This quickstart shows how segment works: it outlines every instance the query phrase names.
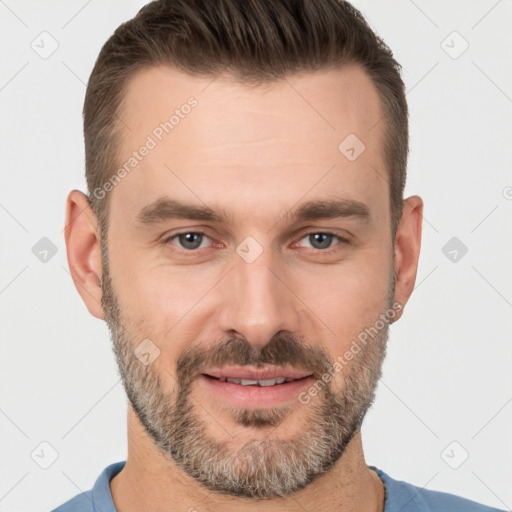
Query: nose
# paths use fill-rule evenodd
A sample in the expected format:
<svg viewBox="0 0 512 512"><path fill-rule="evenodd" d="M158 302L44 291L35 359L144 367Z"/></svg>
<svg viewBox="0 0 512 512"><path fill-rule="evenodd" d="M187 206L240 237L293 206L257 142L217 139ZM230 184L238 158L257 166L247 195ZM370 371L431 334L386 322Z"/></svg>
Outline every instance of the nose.
<svg viewBox="0 0 512 512"><path fill-rule="evenodd" d="M240 259L224 281L222 286L220 311L218 316L219 328L228 335L242 337L255 346L265 346L275 334L281 331L297 332L299 327L299 313L297 309L298 300L286 283L283 273L272 261L272 257L266 257L262 255L256 262L248 263Z"/></svg>

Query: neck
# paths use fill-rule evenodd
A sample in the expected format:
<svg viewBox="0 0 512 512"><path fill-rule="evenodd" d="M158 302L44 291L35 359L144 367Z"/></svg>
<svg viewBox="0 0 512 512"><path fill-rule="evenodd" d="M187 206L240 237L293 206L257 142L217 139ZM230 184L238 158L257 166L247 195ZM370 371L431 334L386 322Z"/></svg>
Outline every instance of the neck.
<svg viewBox="0 0 512 512"><path fill-rule="evenodd" d="M255 500L222 495L205 488L163 455L146 433L134 411L129 406L128 419L128 455L126 464L122 471L112 479L110 485L114 503L118 512L133 512L143 510L152 510L152 512L167 512L171 510L204 511L283 511L321 510L325 512L382 512L384 508L384 486L377 474L366 465L363 453L360 430L352 438L343 455L329 471L302 490L289 497L263 500Z"/></svg>

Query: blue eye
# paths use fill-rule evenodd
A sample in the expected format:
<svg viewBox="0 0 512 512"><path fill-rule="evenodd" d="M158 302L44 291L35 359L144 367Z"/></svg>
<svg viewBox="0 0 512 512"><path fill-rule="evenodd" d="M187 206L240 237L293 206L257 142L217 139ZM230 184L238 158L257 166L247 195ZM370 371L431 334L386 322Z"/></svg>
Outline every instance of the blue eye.
<svg viewBox="0 0 512 512"><path fill-rule="evenodd" d="M342 239L336 235L329 233L319 232L317 233L311 233L303 237L301 241L306 239L312 248L320 250L329 249L334 239L341 241Z"/></svg>
<svg viewBox="0 0 512 512"><path fill-rule="evenodd" d="M200 248L204 247L203 242L210 239L204 233L196 232L186 232L184 233L179 233L169 238L164 242L169 242L174 243L173 241L176 239L179 246L184 249L192 251Z"/></svg>
<svg viewBox="0 0 512 512"><path fill-rule="evenodd" d="M207 247L212 241L208 236L201 232L182 232L169 237L162 242L165 244L171 243L181 249L191 252ZM302 237L298 244L311 249L323 251L328 250L337 243L346 241L341 237L332 233L322 232L313 232ZM305 240L307 245L302 245Z"/></svg>

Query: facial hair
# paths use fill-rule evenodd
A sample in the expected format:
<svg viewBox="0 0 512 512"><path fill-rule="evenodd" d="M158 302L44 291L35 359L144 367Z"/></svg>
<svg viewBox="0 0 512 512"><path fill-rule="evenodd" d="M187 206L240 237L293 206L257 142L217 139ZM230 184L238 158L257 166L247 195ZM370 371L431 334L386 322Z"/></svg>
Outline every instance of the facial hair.
<svg viewBox="0 0 512 512"><path fill-rule="evenodd" d="M307 344L291 333L278 332L265 346L258 348L240 338L229 338L211 345L194 345L181 354L176 364L176 384L173 391L166 389L155 364L145 366L133 353L141 339L132 336L127 327L129 318L124 316L113 288L108 266L107 250L102 248L102 302L120 373L127 396L144 429L163 454L209 490L230 496L263 499L289 496L304 488L334 466L361 425L366 413L373 403L385 353L388 334L388 323L342 368L343 388L335 386L335 379L320 387L317 396L306 405L298 403L304 428L293 438L284 440L272 435L250 441L237 451L232 448L229 440L215 440L209 432L208 421L199 414L202 410L192 394L197 374L208 368L236 365L291 367L311 371L318 382L333 365L328 353L321 348ZM252 428L273 427L271 433L279 433L279 426L289 414L298 414L293 409L281 407L261 410L235 409L232 418L237 424ZM386 301L390 308L394 286L389 289Z"/></svg>

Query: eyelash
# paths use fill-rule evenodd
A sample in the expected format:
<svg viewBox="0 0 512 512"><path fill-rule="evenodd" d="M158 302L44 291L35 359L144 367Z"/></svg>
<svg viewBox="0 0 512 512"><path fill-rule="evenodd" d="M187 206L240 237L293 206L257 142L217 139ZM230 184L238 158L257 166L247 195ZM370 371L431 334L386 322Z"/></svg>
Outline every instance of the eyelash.
<svg viewBox="0 0 512 512"><path fill-rule="evenodd" d="M311 235L320 234L332 237L338 239L338 243L346 244L351 243L346 239L337 234L326 231L312 231L302 236L299 240L300 241L307 237ZM201 235L212 240L210 237L203 232L199 231L183 231L166 238L161 242L165 246L172 242L172 240L177 239L180 235L193 234L197 235ZM309 248L321 253L328 254L336 250L336 245L339 244L335 244L327 249L321 249ZM187 249L177 246L180 250L186 253L197 253L203 248L191 249Z"/></svg>

